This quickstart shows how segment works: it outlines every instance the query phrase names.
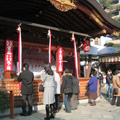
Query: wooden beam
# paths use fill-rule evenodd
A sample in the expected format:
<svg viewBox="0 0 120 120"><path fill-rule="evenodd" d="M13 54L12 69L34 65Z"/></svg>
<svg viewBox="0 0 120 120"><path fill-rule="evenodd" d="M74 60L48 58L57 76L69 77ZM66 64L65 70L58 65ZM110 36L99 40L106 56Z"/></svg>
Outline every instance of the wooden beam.
<svg viewBox="0 0 120 120"><path fill-rule="evenodd" d="M49 45L41 44L36 43L22 42L23 49L24 48L35 49L39 49L40 48L42 50L48 50L49 49ZM72 51L75 49L72 48L64 47L62 48L66 51ZM5 44L4 45L5 41L5 40L0 39L0 46L4 46ZM13 41L13 45L14 47L18 47L18 42L17 41ZM51 50L54 51L56 51L57 50L57 46L52 46Z"/></svg>
<svg viewBox="0 0 120 120"><path fill-rule="evenodd" d="M24 25L35 27L40 28L47 29L48 30L49 29L54 31L66 33L70 34L74 33L76 35L88 37L92 37L90 35L78 32L67 30L54 27L50 26L43 25L35 23L23 21L9 18L4 17L0 17L1 22L2 21L5 21L9 22L9 26L11 23L10 22L17 24L22 23ZM5 22L3 22L3 23L4 23ZM16 27L17 27L17 26L16 25Z"/></svg>
<svg viewBox="0 0 120 120"><path fill-rule="evenodd" d="M107 26L98 18L97 17L97 16L86 7L81 4L77 3L75 3L76 7L80 10L87 14L87 15L91 17L91 19L93 19L97 24L97 26L98 24L101 29L105 29L108 33L112 34L113 33L113 29L111 29Z"/></svg>

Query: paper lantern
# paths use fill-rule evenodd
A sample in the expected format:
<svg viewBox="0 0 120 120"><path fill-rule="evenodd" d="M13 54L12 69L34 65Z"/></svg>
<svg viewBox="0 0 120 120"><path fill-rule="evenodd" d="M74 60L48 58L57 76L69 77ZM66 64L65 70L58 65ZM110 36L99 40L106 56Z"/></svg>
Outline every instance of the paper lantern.
<svg viewBox="0 0 120 120"><path fill-rule="evenodd" d="M83 49L86 53L87 52L90 50L90 40L85 40L83 43Z"/></svg>

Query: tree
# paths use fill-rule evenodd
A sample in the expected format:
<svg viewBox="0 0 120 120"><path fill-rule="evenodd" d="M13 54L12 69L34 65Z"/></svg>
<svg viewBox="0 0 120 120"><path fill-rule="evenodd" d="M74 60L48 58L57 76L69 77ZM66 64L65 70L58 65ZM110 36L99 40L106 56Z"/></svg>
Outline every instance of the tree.
<svg viewBox="0 0 120 120"><path fill-rule="evenodd" d="M112 4L111 6L112 0L99 0L98 2L104 10L107 9L111 8Z"/></svg>
<svg viewBox="0 0 120 120"><path fill-rule="evenodd" d="M110 43L105 43L104 46L109 47L113 47L114 43L108 42Z"/></svg>
<svg viewBox="0 0 120 120"><path fill-rule="evenodd" d="M5 92L0 91L0 113L1 113L5 112L8 108L7 95L8 94L3 93Z"/></svg>
<svg viewBox="0 0 120 120"><path fill-rule="evenodd" d="M116 5L112 4L112 0L97 0L100 5L106 12L110 17L113 17L115 15L110 11L115 11L113 10L118 11L120 10L120 5L118 4ZM120 23L120 17L116 17L118 18L113 18L114 20ZM108 9L108 13L107 11Z"/></svg>

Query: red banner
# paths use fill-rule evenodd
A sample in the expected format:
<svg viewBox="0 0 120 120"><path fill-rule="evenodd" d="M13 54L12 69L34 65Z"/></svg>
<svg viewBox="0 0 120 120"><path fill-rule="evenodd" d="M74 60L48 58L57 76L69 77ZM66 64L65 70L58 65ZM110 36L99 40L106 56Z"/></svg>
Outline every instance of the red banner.
<svg viewBox="0 0 120 120"><path fill-rule="evenodd" d="M57 56L57 66L58 64L57 68L57 72L63 72L63 48L62 47L58 47Z"/></svg>
<svg viewBox="0 0 120 120"><path fill-rule="evenodd" d="M12 71L13 67L12 69L13 63L13 41L11 40L6 40L6 46L5 59L5 71Z"/></svg>

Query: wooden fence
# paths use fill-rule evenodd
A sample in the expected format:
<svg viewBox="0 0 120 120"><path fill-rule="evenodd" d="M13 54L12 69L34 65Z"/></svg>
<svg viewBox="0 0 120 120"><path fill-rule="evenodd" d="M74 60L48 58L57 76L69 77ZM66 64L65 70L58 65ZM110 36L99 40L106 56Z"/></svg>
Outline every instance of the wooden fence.
<svg viewBox="0 0 120 120"><path fill-rule="evenodd" d="M11 79L8 79L4 80L0 80L0 89L4 89L3 88L7 91L6 92L8 98L8 102L10 101L10 97L9 93L10 95L9 91L12 90L14 91L14 106L17 107L21 106L21 95L22 97L21 92L21 90L19 90L19 82L15 81L17 80ZM39 92L39 87L41 80L36 78L33 83L34 92L33 95L33 103L34 105L41 104L42 104L43 96L43 92ZM79 100L84 99L88 99L89 90L88 92L86 89L87 83L89 79L90 78L80 78L79 81L80 88L80 92L78 96L78 98ZM61 93L60 101L62 102L63 100L63 96ZM99 88L98 90L99 93ZM99 83L98 86L99 87Z"/></svg>

